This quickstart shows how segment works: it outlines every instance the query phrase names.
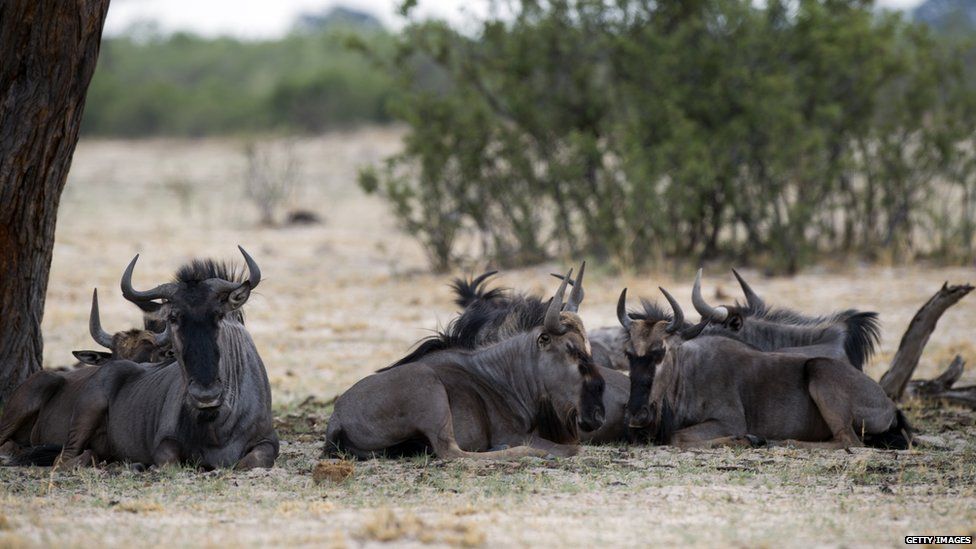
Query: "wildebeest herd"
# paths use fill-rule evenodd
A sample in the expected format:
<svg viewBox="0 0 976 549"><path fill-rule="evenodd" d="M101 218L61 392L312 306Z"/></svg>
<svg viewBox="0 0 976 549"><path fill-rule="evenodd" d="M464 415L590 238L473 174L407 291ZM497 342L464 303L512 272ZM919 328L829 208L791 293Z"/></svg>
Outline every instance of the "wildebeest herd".
<svg viewBox="0 0 976 549"><path fill-rule="evenodd" d="M661 288L671 313L645 299L638 310L627 310L627 289L621 292L616 311L619 325L587 331L578 313L584 298L585 262L576 274L556 275L560 285L551 299L487 285L494 272L453 283L460 314L442 331L422 341L403 358L362 379L337 398L325 435L323 456L362 459L432 453L441 458L505 459L526 456L573 456L584 443L660 444L683 447L789 445L798 447L843 448L861 445L903 449L911 445L912 427L879 385L861 370L879 342L877 314L852 310L813 317L768 304L733 270L745 296L741 304L713 306L702 295L700 269L693 285L692 302L701 319L693 324L670 293ZM0 459L4 464L74 467L109 461L128 462L135 468L180 463L205 467L272 467L280 447L272 422L271 389L262 360L246 328L242 308L262 277L257 263L241 248L247 269L203 259L180 267L173 280L146 290L136 290L132 281L138 255L130 262L121 279L122 295L144 312L144 328L109 334L100 323L97 292L93 298L88 331L96 342L110 351L76 351L76 367L38 372L23 383L5 405L0 422Z"/></svg>

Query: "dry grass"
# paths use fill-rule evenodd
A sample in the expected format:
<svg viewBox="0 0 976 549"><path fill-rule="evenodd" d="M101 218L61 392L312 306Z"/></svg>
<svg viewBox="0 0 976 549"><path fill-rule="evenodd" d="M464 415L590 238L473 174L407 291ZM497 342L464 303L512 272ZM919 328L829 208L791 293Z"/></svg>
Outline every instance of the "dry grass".
<svg viewBox="0 0 976 549"><path fill-rule="evenodd" d="M320 483L327 482L340 483L347 480L353 475L355 468L352 462L341 460L329 460L319 461L312 470L312 477L315 482Z"/></svg>
<svg viewBox="0 0 976 549"><path fill-rule="evenodd" d="M63 202L44 322L46 363L51 366L69 363L72 349L93 348L86 327L91 287L102 288L102 321L111 330L138 324L140 313L117 294L120 272L137 251L142 253L134 282L142 287L167 279L179 264L194 255L236 259L235 244L243 244L260 263L266 277L247 305L248 325L267 365L275 396L276 424L284 444L275 470L204 473L179 467L134 474L122 466L72 472L0 468L0 547L158 545L298 545L336 547L380 544L387 537L392 545L578 546L619 545L893 545L909 534L972 533L976 522L976 429L969 411L909 408L909 415L923 433L923 447L908 452L809 452L787 449L680 451L669 448L591 447L574 459L481 463L446 462L430 459L358 462L345 480L318 482L313 478L333 397L355 381L395 359L454 314L445 276L429 274L417 244L398 232L384 205L355 187L355 163L376 160L397 149L399 133L388 130L366 130L297 142L294 149L303 166L303 193L291 205L313 210L330 222L314 227L263 229L243 193L239 145L233 142L168 140L85 142L79 146ZM745 273L766 299L816 313L850 307L880 311L883 324L882 353L867 370L878 378L915 310L945 281L973 281L973 269L847 265L809 270L793 278L766 279ZM658 285L668 286L688 308L692 272L615 276L593 267L582 315L588 326L612 325L618 289L628 285L631 294L655 297ZM963 383L976 382L976 298L970 297L948 311L933 336L919 371L925 377L938 372L959 351L970 361ZM552 291L551 265L505 273L502 282L531 291ZM737 289L730 274L711 270L704 284L736 298ZM177 179L193 186L188 206L164 183Z"/></svg>

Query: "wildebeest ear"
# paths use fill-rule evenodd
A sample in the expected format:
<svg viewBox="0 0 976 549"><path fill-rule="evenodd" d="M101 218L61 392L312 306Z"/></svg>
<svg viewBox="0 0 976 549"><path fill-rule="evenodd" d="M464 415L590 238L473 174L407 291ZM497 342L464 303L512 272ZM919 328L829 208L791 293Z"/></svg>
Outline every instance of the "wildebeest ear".
<svg viewBox="0 0 976 549"><path fill-rule="evenodd" d="M693 339L699 335L709 323L710 319L706 318L701 321L697 324L684 329L680 332L680 336L685 340Z"/></svg>
<svg viewBox="0 0 976 549"><path fill-rule="evenodd" d="M251 290L250 282L245 282L237 288L229 292L226 298L227 311L235 310L244 304L248 300Z"/></svg>
<svg viewBox="0 0 976 549"><path fill-rule="evenodd" d="M85 350L80 351L73 351L72 353L81 363L92 365L99 365L104 363L111 359L112 355L108 352Z"/></svg>

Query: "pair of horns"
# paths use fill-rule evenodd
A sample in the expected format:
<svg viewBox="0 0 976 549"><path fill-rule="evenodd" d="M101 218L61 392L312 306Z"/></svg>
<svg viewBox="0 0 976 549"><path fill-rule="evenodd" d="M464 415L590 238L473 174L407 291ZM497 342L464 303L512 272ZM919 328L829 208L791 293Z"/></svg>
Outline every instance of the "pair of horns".
<svg viewBox="0 0 976 549"><path fill-rule="evenodd" d="M724 322L730 313L727 308L723 306L713 307L708 304L702 296L701 287L702 268L697 271L692 293L692 302L697 312L704 318L720 322ZM758 310L765 307L764 303L760 297L755 293L749 285L735 269L731 269L744 293L748 307L754 310Z"/></svg>
<svg viewBox="0 0 976 549"><path fill-rule="evenodd" d="M149 301L157 299L170 299L178 288L178 284L172 282L163 284L146 291L135 290L132 285L132 275L139 256L138 253L126 268L120 283L123 296L128 300L136 303ZM252 290L258 285L261 279L261 271L254 259L239 245L238 247L245 259L250 279L243 284L248 284ZM217 292L231 291L243 285L220 279L211 279L209 283Z"/></svg>
<svg viewBox="0 0 976 549"><path fill-rule="evenodd" d="M565 329L560 321L560 315L563 310L574 313L578 311L584 296L583 279L586 264L584 260L580 267L578 276L574 281L571 268L566 275L552 274L562 281L556 293L550 302L545 316L544 327L547 332L555 334L565 333ZM566 288L571 283L573 287L564 308L563 303Z"/></svg>
<svg viewBox="0 0 976 549"><path fill-rule="evenodd" d="M673 316L671 321L666 328L666 332L673 333L682 327L684 323L684 315L683 311L678 303L670 293L662 287L658 287L665 297L673 311ZM624 328L629 330L633 322L626 310L626 297L627 289L624 287L618 300L617 309L617 314L618 320Z"/></svg>
<svg viewBox="0 0 976 549"><path fill-rule="evenodd" d="M97 288L93 292L92 303L89 321L89 328L92 338L100 345L114 351L114 343L113 336L104 330L101 326L97 293ZM168 323L163 333L153 333L154 343L158 347L168 344L171 338L171 330Z"/></svg>

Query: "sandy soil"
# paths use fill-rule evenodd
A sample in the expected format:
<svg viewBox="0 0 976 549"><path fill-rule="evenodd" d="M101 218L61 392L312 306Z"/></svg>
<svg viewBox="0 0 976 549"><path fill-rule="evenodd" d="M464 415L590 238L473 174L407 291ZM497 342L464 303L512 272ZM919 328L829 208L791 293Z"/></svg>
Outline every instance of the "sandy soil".
<svg viewBox="0 0 976 549"><path fill-rule="evenodd" d="M259 262L266 278L247 306L248 324L270 372L283 447L276 470L201 473L183 468L134 474L119 466L68 474L38 469L0 470L0 547L40 545L215 545L220 544L373 545L379 543L469 545L644 545L651 543L710 545L890 545L916 534L973 534L976 529L976 435L973 415L956 410L909 409L930 444L909 452L805 452L786 449L682 452L666 448L587 448L581 457L566 460L479 464L415 460L359 463L347 481L316 483L311 475L329 411L324 403L363 376L403 354L413 342L449 320L455 310L446 286L452 275L429 274L421 248L399 231L382 201L362 195L355 182L356 166L381 159L399 148L399 132L388 129L368 129L290 143L301 162L301 188L290 205L313 210L325 218L324 225L298 228L262 228L243 191L243 143L224 140L89 141L79 144L62 207L44 322L47 367L70 363L72 349L95 348L85 329L92 287L99 286L103 325L114 331L140 323L139 312L118 294L118 277L133 254L142 253L134 280L142 287L165 280L184 260L205 255L237 260L235 245L243 244ZM765 278L745 271L767 301L815 313L850 307L879 311L883 324L882 351L867 371L879 378L914 311L943 283L976 280L973 268L882 267L847 264L813 269L791 278ZM582 316L590 328L614 323L614 300L623 285L634 295L655 296L657 285L665 285L690 309L691 271L620 276L592 267ZM945 314L917 372L926 377L938 372L957 352L976 362L976 298L969 297ZM551 270L567 267L568 261L503 273L502 283L530 291L552 292ZM706 269L706 287L737 296L733 278L721 268ZM971 369L962 382L976 382Z"/></svg>

